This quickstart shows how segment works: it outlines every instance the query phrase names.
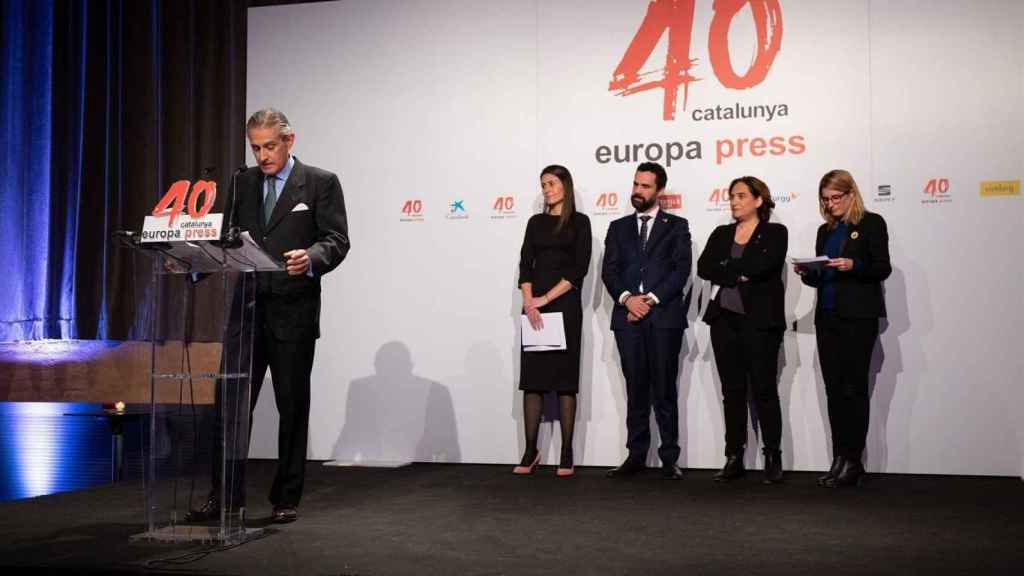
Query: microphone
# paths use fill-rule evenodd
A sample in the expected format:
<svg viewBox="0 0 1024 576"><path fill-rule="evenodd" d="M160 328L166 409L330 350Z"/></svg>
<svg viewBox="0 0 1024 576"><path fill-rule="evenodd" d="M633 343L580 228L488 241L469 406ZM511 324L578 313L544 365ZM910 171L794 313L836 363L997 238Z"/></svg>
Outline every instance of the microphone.
<svg viewBox="0 0 1024 576"><path fill-rule="evenodd" d="M235 215L237 207L237 176L248 169L247 165L243 162L237 170L232 173L231 180L231 189L232 199L227 229L223 241L225 247L232 248L237 247L241 245L240 231L235 224Z"/></svg>

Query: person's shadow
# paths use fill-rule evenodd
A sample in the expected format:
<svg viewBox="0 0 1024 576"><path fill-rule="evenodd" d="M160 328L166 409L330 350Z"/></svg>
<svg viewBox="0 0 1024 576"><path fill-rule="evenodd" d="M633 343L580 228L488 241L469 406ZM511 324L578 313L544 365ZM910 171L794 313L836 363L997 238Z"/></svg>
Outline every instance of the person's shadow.
<svg viewBox="0 0 1024 576"><path fill-rule="evenodd" d="M345 421L332 453L335 463L371 466L395 466L416 462L458 462L461 458L452 399L448 389L442 384L414 375L411 352L403 342L393 341L384 344L376 351L374 362L375 374L352 381L348 388Z"/></svg>
<svg viewBox="0 0 1024 576"><path fill-rule="evenodd" d="M900 337L910 330L910 304L907 294L905 269L915 264L903 258L897 243L890 246L895 250L893 272L883 284L883 290L888 317L880 319L879 336L875 343L870 368L869 392L871 400L870 422L864 457L865 465L869 470L883 472L894 470L902 471L910 468L910 418L903 416L896 418L892 423L902 429L890 435L890 416L899 376L903 372L904 360ZM926 276L923 270L911 270L913 276L921 287L915 291L915 304L928 311L924 317L931 317L932 313ZM902 403L913 406L916 400L917 383L903 380L901 391Z"/></svg>

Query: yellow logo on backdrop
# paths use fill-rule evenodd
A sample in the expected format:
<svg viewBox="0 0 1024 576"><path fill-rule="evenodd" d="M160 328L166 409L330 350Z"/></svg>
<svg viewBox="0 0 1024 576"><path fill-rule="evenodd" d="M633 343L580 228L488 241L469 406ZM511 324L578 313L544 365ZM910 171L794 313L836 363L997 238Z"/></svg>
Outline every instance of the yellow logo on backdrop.
<svg viewBox="0 0 1024 576"><path fill-rule="evenodd" d="M980 194L982 197L1005 196L1021 196L1021 180L1009 180L1007 181L983 181L980 185Z"/></svg>

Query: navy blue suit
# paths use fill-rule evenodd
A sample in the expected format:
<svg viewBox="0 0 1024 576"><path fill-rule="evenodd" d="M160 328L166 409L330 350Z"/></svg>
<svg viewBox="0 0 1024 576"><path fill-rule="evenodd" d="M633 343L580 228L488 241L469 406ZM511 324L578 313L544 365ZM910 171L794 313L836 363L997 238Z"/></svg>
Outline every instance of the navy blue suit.
<svg viewBox="0 0 1024 576"><path fill-rule="evenodd" d="M661 439L659 455L664 465L675 464L679 455L677 374L683 334L687 326L688 295L684 293L691 269L691 240L687 220L660 210L651 223L645 250L641 250L637 214L632 214L611 222L606 236L602 279L615 304L610 321L620 355L627 393L627 445L630 461L644 463L650 446L649 414L653 405ZM627 308L617 301L626 290L634 295L654 294L658 301L641 321L634 323L627 320Z"/></svg>

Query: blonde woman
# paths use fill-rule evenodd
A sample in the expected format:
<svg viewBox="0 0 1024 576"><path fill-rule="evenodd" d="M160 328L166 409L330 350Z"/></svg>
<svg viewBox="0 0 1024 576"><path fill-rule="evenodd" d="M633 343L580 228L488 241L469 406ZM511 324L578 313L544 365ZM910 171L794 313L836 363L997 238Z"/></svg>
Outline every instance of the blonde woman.
<svg viewBox="0 0 1024 576"><path fill-rule="evenodd" d="M869 369L872 352L879 333L879 318L886 316L882 283L891 273L887 226L882 216L867 211L856 183L851 174L844 170L832 170L822 177L819 184L820 212L825 221L817 231L816 254L830 258L824 268L816 271L796 265L796 272L805 284L817 288L815 321L819 360L826 390L828 412L833 444L833 460L828 472L817 480L820 485L831 488L857 486L864 474L862 461L869 421Z"/></svg>

